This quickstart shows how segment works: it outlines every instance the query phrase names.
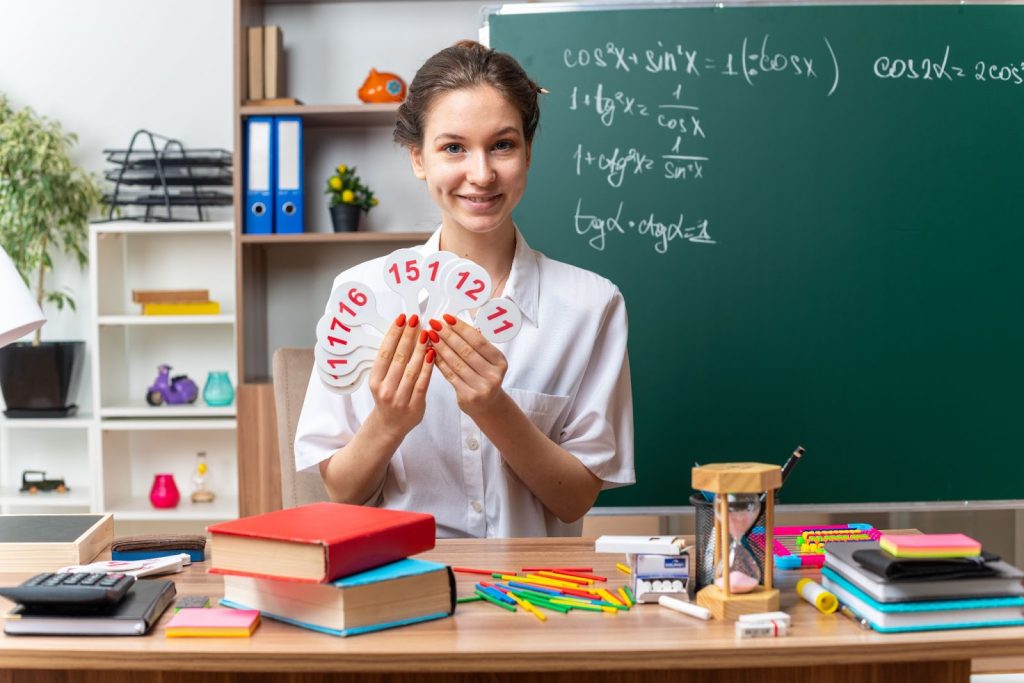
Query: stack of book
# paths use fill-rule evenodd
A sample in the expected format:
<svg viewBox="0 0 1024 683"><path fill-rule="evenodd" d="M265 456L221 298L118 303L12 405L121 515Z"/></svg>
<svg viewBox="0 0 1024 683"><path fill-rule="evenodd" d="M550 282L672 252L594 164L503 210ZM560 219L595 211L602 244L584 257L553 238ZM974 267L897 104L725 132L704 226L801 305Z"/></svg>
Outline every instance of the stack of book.
<svg viewBox="0 0 1024 683"><path fill-rule="evenodd" d="M132 290L132 301L142 305L142 315L215 315L220 313L220 303L209 299L209 290Z"/></svg>
<svg viewBox="0 0 1024 683"><path fill-rule="evenodd" d="M316 503L212 525L207 529L211 535L211 573L224 575L224 607L259 610L264 617L339 636L346 636L445 617L454 613L456 593L453 576L448 566L407 557L434 548L435 524L432 515L325 502Z"/></svg>
<svg viewBox="0 0 1024 683"><path fill-rule="evenodd" d="M298 99L286 97L285 93L284 76L285 72L283 42L283 33L280 26L272 25L247 26L247 96L247 104L269 106L295 105L299 103Z"/></svg>
<svg viewBox="0 0 1024 683"><path fill-rule="evenodd" d="M902 632L1017 625L1024 625L1024 572L989 553L982 552L980 544L961 534L925 534L912 536L883 536L877 541L826 543L822 584L861 620L878 632Z"/></svg>

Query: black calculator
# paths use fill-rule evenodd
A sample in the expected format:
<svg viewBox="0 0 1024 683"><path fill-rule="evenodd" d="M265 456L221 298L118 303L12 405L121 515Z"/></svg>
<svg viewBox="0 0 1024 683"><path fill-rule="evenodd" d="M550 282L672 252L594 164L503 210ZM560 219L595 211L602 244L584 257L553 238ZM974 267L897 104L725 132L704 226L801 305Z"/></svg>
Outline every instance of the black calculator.
<svg viewBox="0 0 1024 683"><path fill-rule="evenodd" d="M0 595L8 599L26 606L56 606L79 607L113 605L121 600L136 580L136 576L119 573L43 573L30 578L18 586L0 587Z"/></svg>

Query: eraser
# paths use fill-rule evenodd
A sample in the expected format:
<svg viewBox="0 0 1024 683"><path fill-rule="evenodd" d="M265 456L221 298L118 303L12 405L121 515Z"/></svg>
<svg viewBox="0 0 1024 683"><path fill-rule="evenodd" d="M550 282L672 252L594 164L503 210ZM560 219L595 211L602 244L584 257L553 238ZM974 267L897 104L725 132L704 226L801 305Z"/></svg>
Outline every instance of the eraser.
<svg viewBox="0 0 1024 683"><path fill-rule="evenodd" d="M787 613L780 611L772 611L774 612L752 613L740 615L738 619L741 622L749 622L753 623L760 622L767 622L771 621L785 624L788 628L791 624L791 616Z"/></svg>
<svg viewBox="0 0 1024 683"><path fill-rule="evenodd" d="M175 611L185 608L206 608L210 605L210 600L209 596L201 595L184 595L179 597L175 604Z"/></svg>
<svg viewBox="0 0 1024 683"><path fill-rule="evenodd" d="M595 552L617 552L633 554L681 555L685 546L685 539L681 536L634 536L604 535L597 539L595 545Z"/></svg>

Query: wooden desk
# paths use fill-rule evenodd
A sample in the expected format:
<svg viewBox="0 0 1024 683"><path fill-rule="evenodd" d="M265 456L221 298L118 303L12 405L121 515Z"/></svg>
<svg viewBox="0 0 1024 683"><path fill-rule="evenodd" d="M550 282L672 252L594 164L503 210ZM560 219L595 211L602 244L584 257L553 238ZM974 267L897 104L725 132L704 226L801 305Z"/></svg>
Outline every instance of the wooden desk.
<svg viewBox="0 0 1024 683"><path fill-rule="evenodd" d="M892 635L863 631L842 615L822 615L787 590L782 605L794 618L790 636L779 639L736 639L731 623L703 622L650 604L617 614L575 612L565 615L550 613L545 624L521 610L514 614L480 602L460 605L455 617L351 638L337 638L266 620L250 639L166 639L161 632L169 612L148 637L0 637L0 683L55 681L91 683L269 681L401 681L418 682L459 681L614 681L753 682L951 681L968 682L971 658L1019 655L1024 649L1024 627ZM616 587L624 582L614 566L619 556L593 553L593 539L440 540L435 550L422 556L458 566L511 570L533 565L592 566ZM199 565L176 577L180 594L221 595L222 581ZM459 595L470 594L473 576L458 574ZM11 574L0 577L7 584L22 578Z"/></svg>

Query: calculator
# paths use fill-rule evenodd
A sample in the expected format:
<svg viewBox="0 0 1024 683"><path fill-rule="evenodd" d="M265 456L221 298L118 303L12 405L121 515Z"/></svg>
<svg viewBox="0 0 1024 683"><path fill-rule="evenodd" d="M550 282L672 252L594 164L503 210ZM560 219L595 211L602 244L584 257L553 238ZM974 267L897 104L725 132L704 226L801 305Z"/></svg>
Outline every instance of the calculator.
<svg viewBox="0 0 1024 683"><path fill-rule="evenodd" d="M8 599L26 606L67 607L85 607L114 605L122 599L136 580L135 576L119 573L43 573L26 580L18 586L0 587L0 595Z"/></svg>

